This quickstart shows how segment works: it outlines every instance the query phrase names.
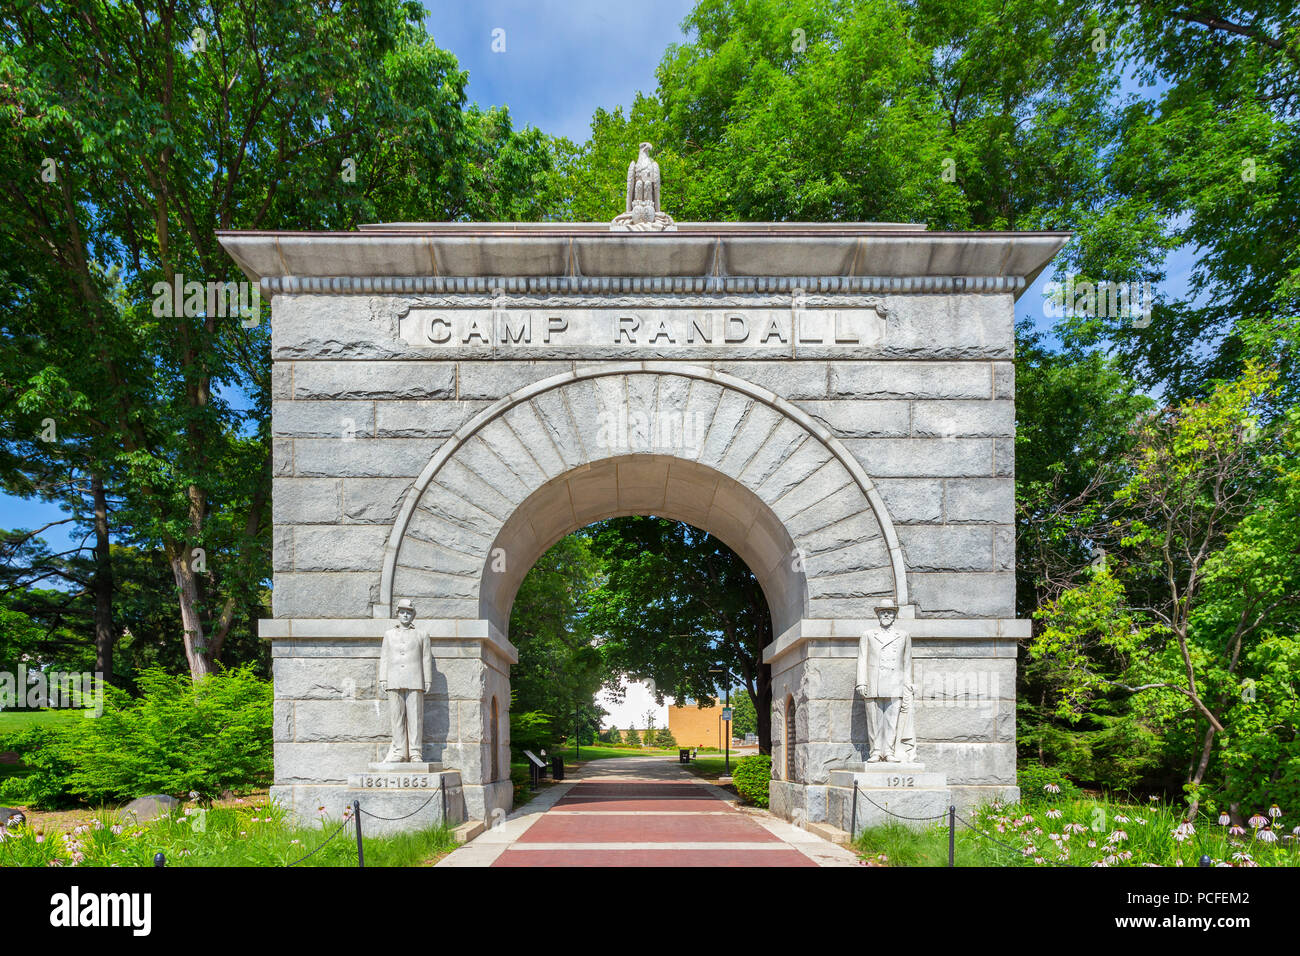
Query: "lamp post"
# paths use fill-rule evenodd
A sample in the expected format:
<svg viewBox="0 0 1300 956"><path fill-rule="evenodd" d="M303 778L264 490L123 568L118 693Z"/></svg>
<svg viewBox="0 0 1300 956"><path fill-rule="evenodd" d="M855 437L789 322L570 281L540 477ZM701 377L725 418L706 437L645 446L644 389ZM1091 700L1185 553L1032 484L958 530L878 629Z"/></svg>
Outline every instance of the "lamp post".
<svg viewBox="0 0 1300 956"><path fill-rule="evenodd" d="M730 692L731 676L729 670L720 664L718 668L710 668L709 673L716 673L723 674L725 678L725 697L724 710L730 710ZM730 773L729 755L730 731L730 720L724 721L725 726L724 749L724 765L726 774Z"/></svg>

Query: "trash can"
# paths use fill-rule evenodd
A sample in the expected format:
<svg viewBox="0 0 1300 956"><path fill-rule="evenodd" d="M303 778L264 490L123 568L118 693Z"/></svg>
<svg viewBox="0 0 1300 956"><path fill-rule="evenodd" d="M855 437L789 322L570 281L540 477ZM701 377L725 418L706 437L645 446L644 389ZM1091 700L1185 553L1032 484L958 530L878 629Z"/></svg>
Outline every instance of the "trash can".
<svg viewBox="0 0 1300 956"><path fill-rule="evenodd" d="M560 781L564 779L564 768L563 757L556 755L552 755L552 777L554 781Z"/></svg>
<svg viewBox="0 0 1300 956"><path fill-rule="evenodd" d="M686 764L690 762L691 752L689 748L679 748L679 763Z"/></svg>

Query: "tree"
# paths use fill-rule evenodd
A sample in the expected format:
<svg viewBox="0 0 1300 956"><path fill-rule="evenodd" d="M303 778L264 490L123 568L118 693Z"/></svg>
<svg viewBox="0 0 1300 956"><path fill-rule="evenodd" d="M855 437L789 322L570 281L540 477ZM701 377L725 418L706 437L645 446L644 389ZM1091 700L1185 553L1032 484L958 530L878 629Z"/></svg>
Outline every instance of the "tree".
<svg viewBox="0 0 1300 956"><path fill-rule="evenodd" d="M667 749L672 749L677 748L678 744L674 736L669 729L666 727L658 730L655 737L655 745L660 748Z"/></svg>
<svg viewBox="0 0 1300 956"><path fill-rule="evenodd" d="M633 748L637 748L641 746L641 738L636 729L630 726L623 736L625 746Z"/></svg>
<svg viewBox="0 0 1300 956"><path fill-rule="evenodd" d="M1274 388L1276 373L1248 363L1241 379L1221 384L1203 401L1189 401L1147 417L1139 424L1137 445L1112 470L1113 484L1100 479L1087 497L1088 534L1107 544L1108 560L1038 612L1046 625L1031 647L1032 656L1047 663L1059 694L1057 711L1069 720L1082 718L1092 699L1105 691L1126 694L1137 719L1165 727L1178 763L1184 764L1189 819L1195 818L1213 762L1216 737L1222 734L1237 750L1239 765L1259 746L1246 739L1244 748L1230 719L1236 713L1248 727L1265 710L1282 721L1294 713L1294 689L1278 686L1270 707L1237 707L1246 667L1275 665L1294 656L1294 611L1300 596L1300 525L1290 507L1297 493L1295 409L1266 441L1258 436L1255 411ZM1110 656L1119 672L1112 680L1097 663L1098 656ZM1295 787L1294 767L1288 767L1278 786ZM1243 789L1226 770L1231 795L1240 800ZM1276 738L1279 729L1271 725L1265 735Z"/></svg>
<svg viewBox="0 0 1300 956"><path fill-rule="evenodd" d="M593 552L604 562L606 577L592 598L589 626L604 638L600 648L610 672L654 683L659 704L666 695L679 700L712 698L716 677L709 672L720 663L740 678L756 707L760 749L770 748L771 668L762 662L762 651L772 640L771 614L758 581L740 558L715 537L684 523L655 517L609 519L585 530L591 536Z"/></svg>
<svg viewBox="0 0 1300 956"><path fill-rule="evenodd" d="M0 12L0 112L7 134L0 142L0 261L16 264L0 283L6 419L23 415L23 437L32 418L66 424L70 442L61 452L67 472L117 485L117 527L130 527L130 542L165 554L188 666L195 679L212 671L246 607L264 599L269 571L269 357L267 324L216 309L200 294L176 314L166 283L242 279L218 243L214 230L236 228L351 228L359 222L428 217L458 219L501 213L540 219L551 150L536 132L513 133L505 111L464 110L466 74L425 36L418 8L393 0L348 4L251 0L234 4L83 2L67 18L23 0ZM96 601L109 586L106 532L97 535ZM104 608L97 602L97 628L104 627Z"/></svg>
<svg viewBox="0 0 1300 956"><path fill-rule="evenodd" d="M512 607L509 636L519 651L519 659L511 671L512 688L516 699L512 706L553 715L553 730L559 735L567 736L575 731L575 711L580 727L597 728L605 712L594 704L595 695L608 676L604 658L594 643L588 623L588 606L600 572L588 539L570 535L560 540L540 557L521 582Z"/></svg>
<svg viewBox="0 0 1300 956"><path fill-rule="evenodd" d="M732 701L733 717L731 726L733 735L743 738L746 734L757 734L757 715L752 700L746 695L739 695Z"/></svg>

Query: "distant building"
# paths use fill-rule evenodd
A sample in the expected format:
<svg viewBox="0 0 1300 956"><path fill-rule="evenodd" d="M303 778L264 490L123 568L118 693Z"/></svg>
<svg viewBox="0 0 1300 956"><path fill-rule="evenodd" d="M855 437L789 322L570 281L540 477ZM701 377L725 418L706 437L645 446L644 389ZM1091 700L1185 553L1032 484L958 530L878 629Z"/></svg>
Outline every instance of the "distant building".
<svg viewBox="0 0 1300 956"><path fill-rule="evenodd" d="M694 702L668 707L668 727L680 747L711 747L722 748L724 739L722 735L724 724L721 718L722 707L718 699L714 698L702 707Z"/></svg>

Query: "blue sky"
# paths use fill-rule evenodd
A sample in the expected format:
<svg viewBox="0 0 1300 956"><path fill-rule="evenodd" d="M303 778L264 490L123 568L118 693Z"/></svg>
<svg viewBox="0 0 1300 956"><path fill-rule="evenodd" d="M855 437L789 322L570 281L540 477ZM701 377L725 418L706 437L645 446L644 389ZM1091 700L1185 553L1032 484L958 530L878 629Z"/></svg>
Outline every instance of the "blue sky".
<svg viewBox="0 0 1300 956"><path fill-rule="evenodd" d="M649 92L656 88L655 70L668 44L685 39L679 24L694 4L694 0L526 0L487 0L471 4L460 1L427 4L426 26L438 45L453 52L470 75L468 98L481 106L508 105L516 127L533 124L548 134L586 140L591 116L597 107L629 106L638 91ZM33 528L63 516L56 506L0 495L0 528ZM1169 277L1162 287L1176 294L1185 290L1192 257L1185 250L1169 259ZM1048 271L1017 302L1017 315L1043 320L1041 306L1043 285L1052 277ZM51 530L47 540L57 551L67 547L69 525Z"/></svg>
<svg viewBox="0 0 1300 956"><path fill-rule="evenodd" d="M508 105L516 126L533 125L552 135L562 135L579 142L586 139L595 108L631 104L637 91L652 92L656 86L654 72L667 45L684 39L679 24L695 3L691 0L528 0L490 0L472 4L461 2L426 3L426 26L438 45L453 52L470 75L468 95L479 106ZM494 34L503 30L504 52L493 52Z"/></svg>

